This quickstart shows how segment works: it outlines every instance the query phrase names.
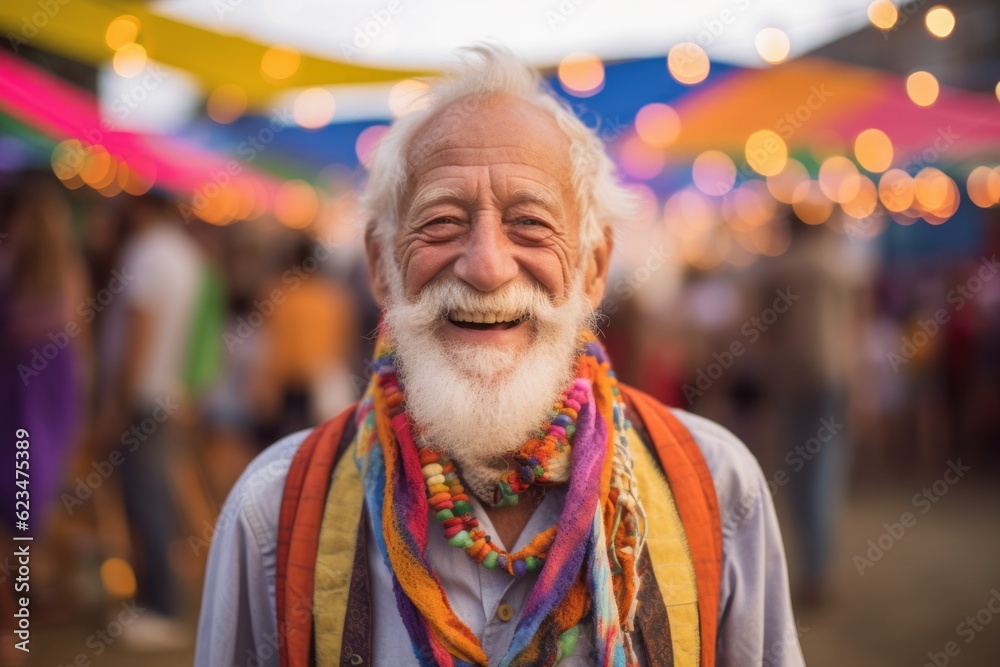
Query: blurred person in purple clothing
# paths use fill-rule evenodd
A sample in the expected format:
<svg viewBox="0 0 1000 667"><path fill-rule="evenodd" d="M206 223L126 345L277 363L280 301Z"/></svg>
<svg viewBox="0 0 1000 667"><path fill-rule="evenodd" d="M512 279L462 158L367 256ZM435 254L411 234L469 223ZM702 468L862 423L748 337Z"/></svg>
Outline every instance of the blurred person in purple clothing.
<svg viewBox="0 0 1000 667"><path fill-rule="evenodd" d="M70 460L70 452L81 435L86 374L87 322L84 309L86 289L85 271L70 232L70 209L60 187L43 177L32 175L21 178L10 186L0 214L0 415L4 459L11 467L15 458L15 434L20 429L28 432L28 456L29 528L25 535L41 536ZM0 482L3 500L0 511L4 520L0 536L15 529L15 498L25 498L11 468ZM11 578L3 587L3 630L10 630ZM23 656L16 651L2 654L11 662ZM12 650L11 642L4 642L4 651Z"/></svg>

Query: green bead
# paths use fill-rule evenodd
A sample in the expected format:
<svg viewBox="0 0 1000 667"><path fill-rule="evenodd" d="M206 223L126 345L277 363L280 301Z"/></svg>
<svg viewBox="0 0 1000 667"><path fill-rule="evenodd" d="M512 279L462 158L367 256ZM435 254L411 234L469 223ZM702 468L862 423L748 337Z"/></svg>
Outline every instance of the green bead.
<svg viewBox="0 0 1000 667"><path fill-rule="evenodd" d="M455 517L452 511L448 509L443 509L436 514L436 519L440 522L442 522Z"/></svg>
<svg viewBox="0 0 1000 667"><path fill-rule="evenodd" d="M473 544L473 541L467 531L462 530L447 541L451 547L467 548Z"/></svg>
<svg viewBox="0 0 1000 667"><path fill-rule="evenodd" d="M498 555L496 551L491 551L485 558L483 561L483 565L488 569L492 570L496 568L498 564Z"/></svg>
<svg viewBox="0 0 1000 667"><path fill-rule="evenodd" d="M567 436L568 438L572 438L576 431L576 427L575 424L570 424L565 427L566 429Z"/></svg>
<svg viewBox="0 0 1000 667"><path fill-rule="evenodd" d="M558 646L557 653L557 662L571 655L575 649L579 635L579 626L574 626L559 635L557 642Z"/></svg>
<svg viewBox="0 0 1000 667"><path fill-rule="evenodd" d="M525 557L525 566L528 572L534 572L538 570L540 566L540 562L536 557L532 556Z"/></svg>
<svg viewBox="0 0 1000 667"><path fill-rule="evenodd" d="M471 513L472 509L470 504L465 501L455 501L453 509L454 515L460 516L464 514Z"/></svg>

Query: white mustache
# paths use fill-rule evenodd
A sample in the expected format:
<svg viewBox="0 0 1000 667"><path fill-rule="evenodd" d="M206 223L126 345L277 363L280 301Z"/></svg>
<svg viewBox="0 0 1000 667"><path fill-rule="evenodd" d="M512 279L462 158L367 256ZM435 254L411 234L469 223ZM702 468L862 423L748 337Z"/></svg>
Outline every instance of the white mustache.
<svg viewBox="0 0 1000 667"><path fill-rule="evenodd" d="M525 282L511 283L491 292L481 292L462 282L455 281L433 283L421 291L416 301L403 304L394 304L393 308L399 308L416 321L429 327L443 323L450 313L461 312L483 314L499 314L510 320L514 319L548 321L555 317L558 310L544 289L536 284Z"/></svg>

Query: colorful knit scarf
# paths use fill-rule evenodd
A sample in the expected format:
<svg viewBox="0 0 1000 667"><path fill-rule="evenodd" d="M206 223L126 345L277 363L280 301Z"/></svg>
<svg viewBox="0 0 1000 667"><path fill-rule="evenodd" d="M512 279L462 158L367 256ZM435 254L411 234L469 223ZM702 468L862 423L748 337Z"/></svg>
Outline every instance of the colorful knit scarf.
<svg viewBox="0 0 1000 667"><path fill-rule="evenodd" d="M564 508L553 535L542 541L541 568L502 664L506 666L552 665L571 654L581 621L592 620L593 640L602 665L636 665L629 634L634 628L638 582L635 563L645 537L645 519L637 499L626 437L628 426L613 371L600 344L588 332L581 334L575 380L554 409L548 424L513 457L517 465L498 481L495 506L510 505L531 485L569 483ZM428 500L425 477L391 350L381 338L376 348L371 382L357 412L358 433L354 449L364 480L366 502L372 514L378 546L392 575L396 603L420 664L426 667L489 664L479 639L454 613L427 555L428 533L434 514ZM525 568L504 567L514 576L522 576Z"/></svg>

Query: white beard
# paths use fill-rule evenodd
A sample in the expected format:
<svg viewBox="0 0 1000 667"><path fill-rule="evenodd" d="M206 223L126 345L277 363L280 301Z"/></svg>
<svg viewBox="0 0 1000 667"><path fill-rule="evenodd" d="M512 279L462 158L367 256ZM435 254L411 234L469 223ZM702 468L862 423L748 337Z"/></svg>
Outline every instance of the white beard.
<svg viewBox="0 0 1000 667"><path fill-rule="evenodd" d="M423 290L415 302L406 301L397 284L384 312L386 331L396 355L397 372L405 389L407 414L416 425L415 434L420 443L440 451L458 463L464 483L482 500L491 503L498 475L508 467L503 458L510 455L541 429L560 394L570 385L576 370L574 361L578 350L577 334L592 321L593 310L582 288L582 275L574 282L566 303L554 307L542 287L525 283L511 284L491 293L481 293L461 282L434 283ZM528 320L520 325L533 328L529 347L521 352L490 345L445 343L437 332L445 325L445 314L456 309L478 312L523 312Z"/></svg>

